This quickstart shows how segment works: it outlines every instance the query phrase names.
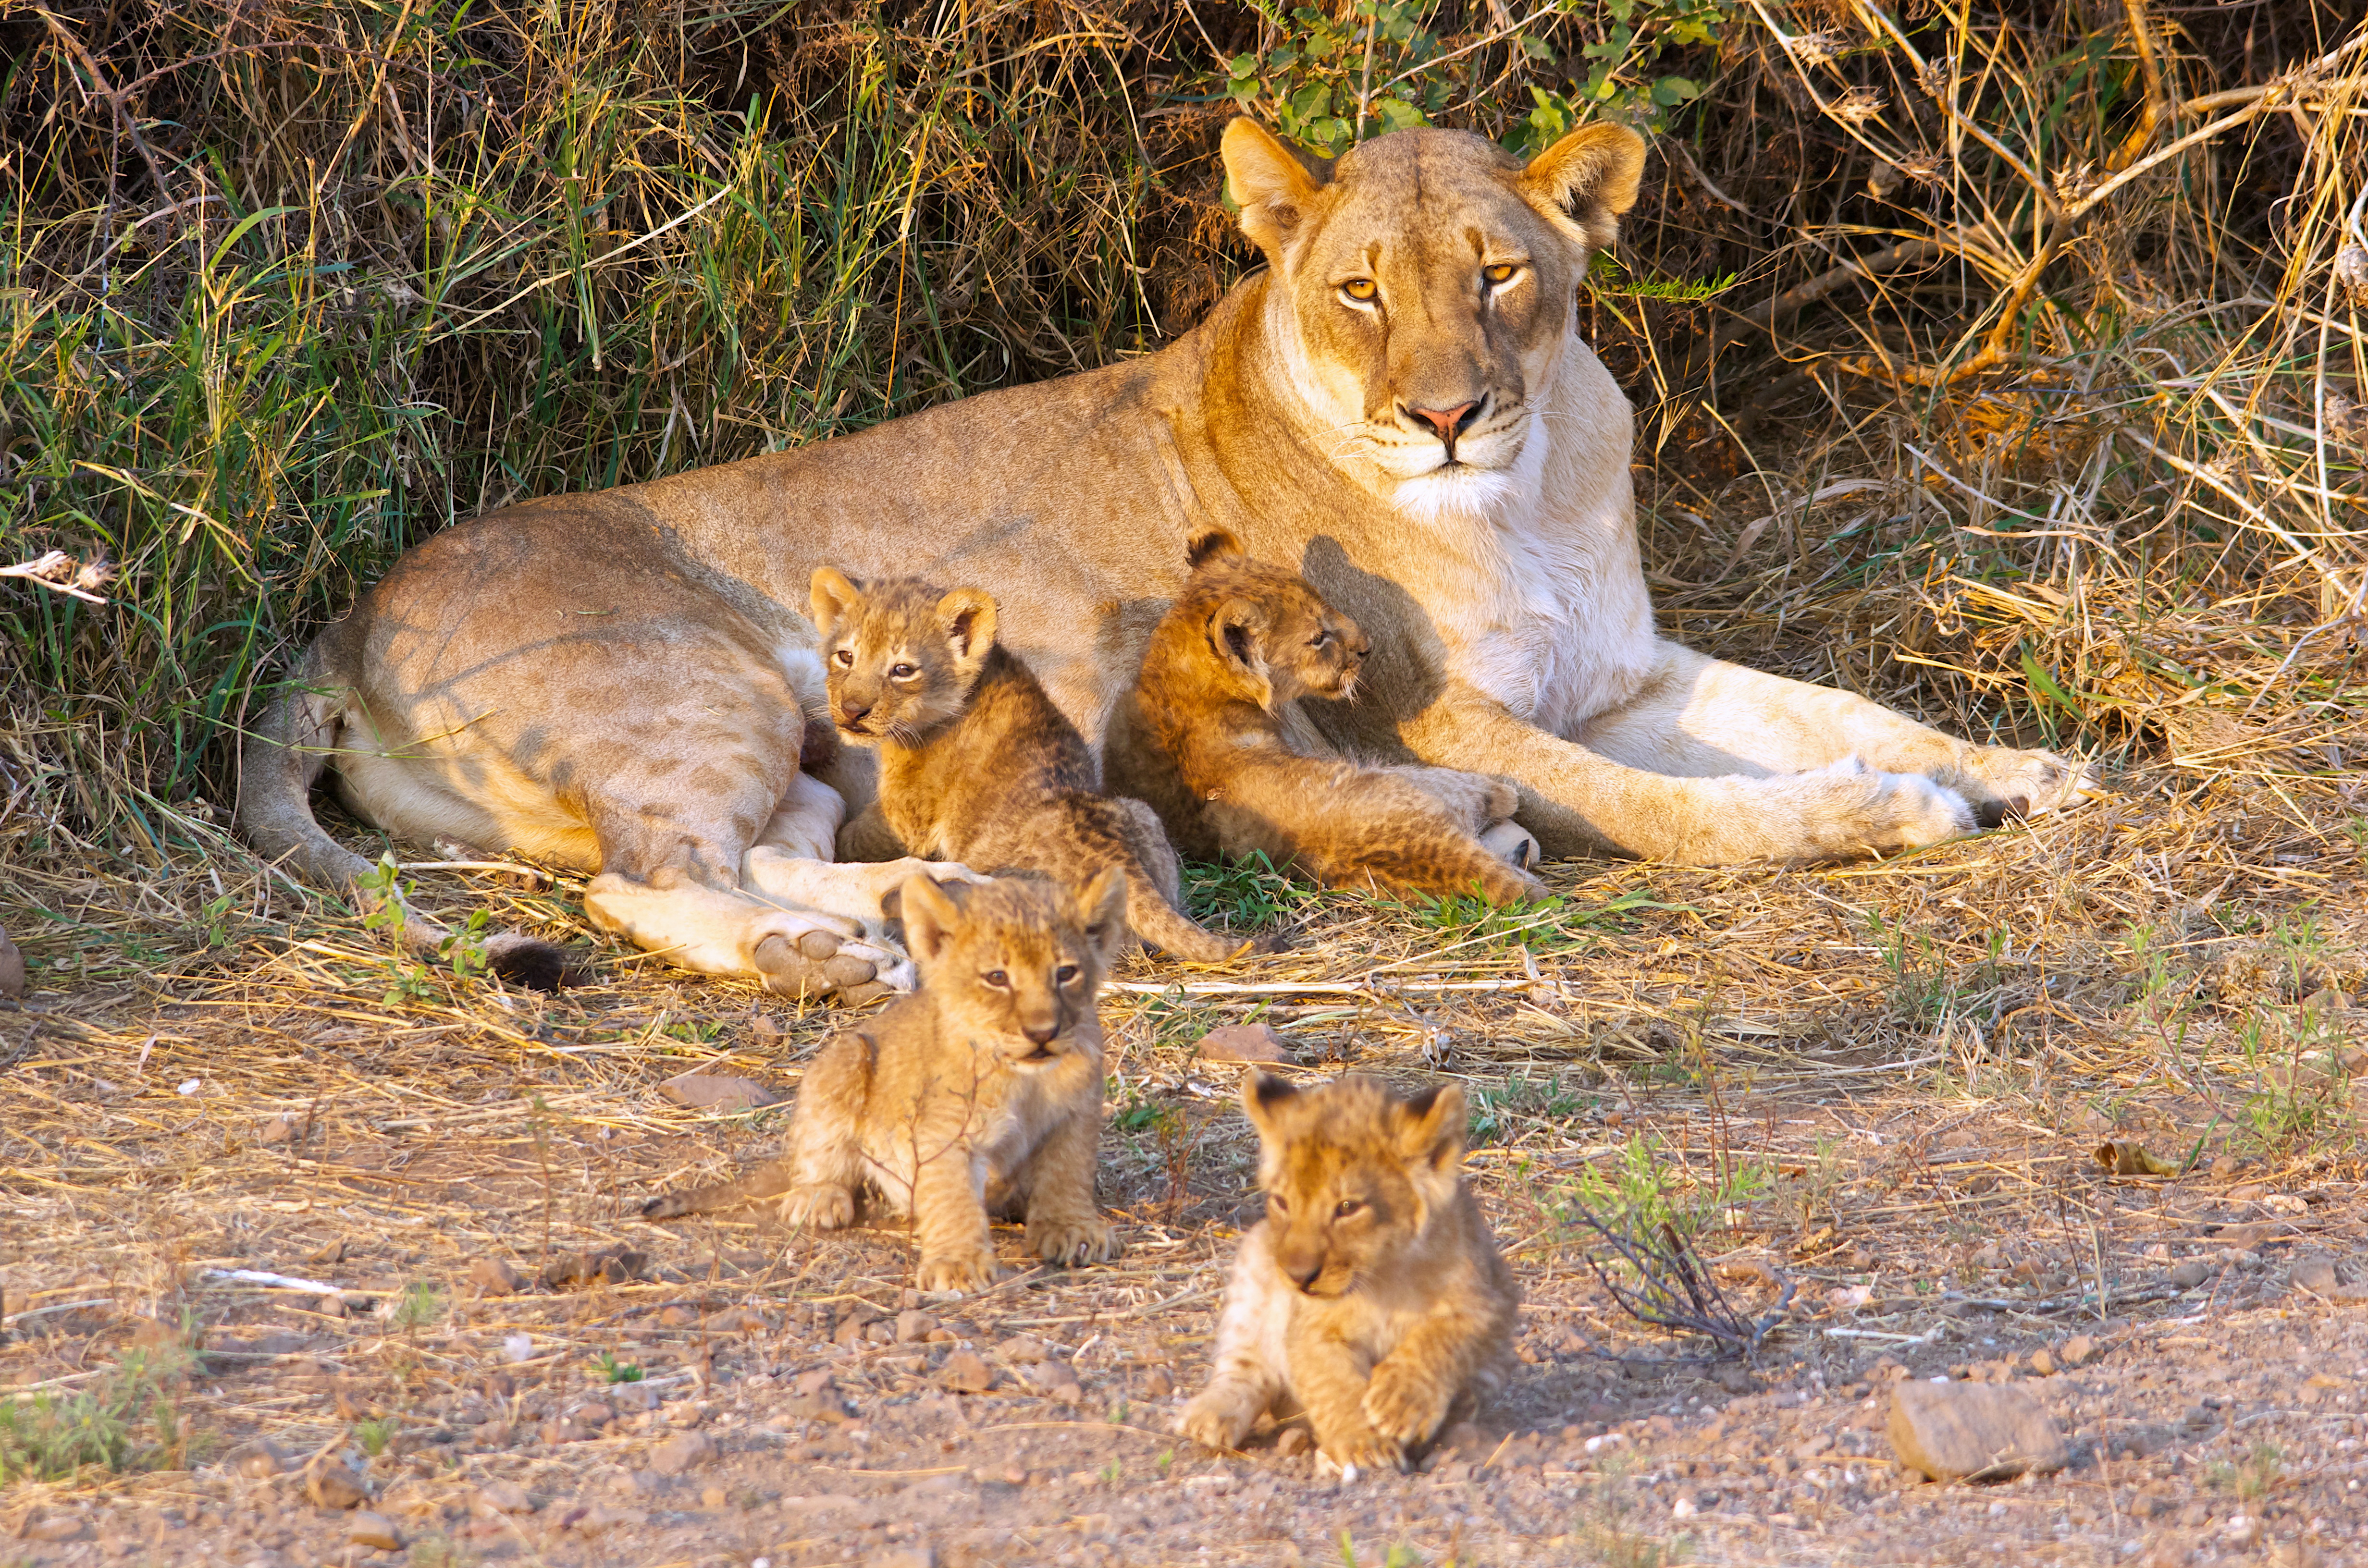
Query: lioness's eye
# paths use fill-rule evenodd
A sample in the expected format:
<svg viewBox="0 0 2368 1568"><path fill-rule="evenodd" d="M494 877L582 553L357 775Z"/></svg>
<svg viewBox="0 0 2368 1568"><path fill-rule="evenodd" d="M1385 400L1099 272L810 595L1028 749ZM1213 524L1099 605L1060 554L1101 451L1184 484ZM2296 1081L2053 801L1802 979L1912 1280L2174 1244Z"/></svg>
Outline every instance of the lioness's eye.
<svg viewBox="0 0 2368 1568"><path fill-rule="evenodd" d="M1076 965L1064 965L1057 968L1055 973L1056 983L1064 985L1074 982L1080 972Z"/></svg>
<svg viewBox="0 0 2368 1568"><path fill-rule="evenodd" d="M1362 1201L1354 1199L1343 1199L1335 1208L1335 1218L1347 1218L1362 1210L1365 1206Z"/></svg>
<svg viewBox="0 0 2368 1568"><path fill-rule="evenodd" d="M901 663L893 666L890 672L891 677L896 679L908 679L918 673L916 666L908 663Z"/></svg>
<svg viewBox="0 0 2368 1568"><path fill-rule="evenodd" d="M999 970L985 972L981 977L984 983L991 987L1000 989L1008 988L1009 981L1007 971Z"/></svg>
<svg viewBox="0 0 2368 1568"><path fill-rule="evenodd" d="M848 667L852 665L854 658L851 649L843 647L837 650L834 654L834 661L842 667Z"/></svg>
<svg viewBox="0 0 2368 1568"><path fill-rule="evenodd" d="M1518 265L1508 263L1497 263L1485 267L1483 273L1484 278L1492 288L1500 287L1509 282L1520 271Z"/></svg>
<svg viewBox="0 0 2368 1568"><path fill-rule="evenodd" d="M1370 302L1375 299L1378 291L1376 283L1372 279L1360 278L1347 280L1339 285L1341 294L1351 301L1361 303Z"/></svg>

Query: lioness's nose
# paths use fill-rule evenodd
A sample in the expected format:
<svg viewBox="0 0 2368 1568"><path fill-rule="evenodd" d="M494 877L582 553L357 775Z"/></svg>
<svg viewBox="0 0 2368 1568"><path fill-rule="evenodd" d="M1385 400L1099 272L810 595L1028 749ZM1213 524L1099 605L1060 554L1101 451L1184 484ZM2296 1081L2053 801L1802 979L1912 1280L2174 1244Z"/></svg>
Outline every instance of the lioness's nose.
<svg viewBox="0 0 2368 1568"><path fill-rule="evenodd" d="M860 722L871 710L872 705L849 699L840 704L841 714L845 722L850 725Z"/></svg>
<svg viewBox="0 0 2368 1568"><path fill-rule="evenodd" d="M1409 409L1417 417L1429 423L1436 428L1442 440L1450 442L1467 426L1478 405L1476 402L1467 402L1447 409L1416 407Z"/></svg>

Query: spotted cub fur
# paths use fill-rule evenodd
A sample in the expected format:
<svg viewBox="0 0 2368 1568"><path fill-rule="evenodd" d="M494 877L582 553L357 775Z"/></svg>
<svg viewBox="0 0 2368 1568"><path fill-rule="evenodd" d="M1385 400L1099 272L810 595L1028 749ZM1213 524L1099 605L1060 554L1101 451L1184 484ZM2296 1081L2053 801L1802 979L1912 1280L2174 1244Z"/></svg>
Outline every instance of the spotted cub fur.
<svg viewBox="0 0 2368 1568"><path fill-rule="evenodd" d="M1213 531L1192 547L1193 574L1150 640L1136 687L1113 719L1108 754L1110 788L1149 802L1182 854L1216 860L1259 851L1326 885L1376 890L1396 897L1479 894L1499 904L1544 896L1543 884L1496 852L1497 845L1525 858L1536 846L1510 820L1518 791L1501 779L1441 768L1368 766L1326 755L1294 707L1300 697L1350 699L1369 646L1362 632L1292 572L1247 558L1232 536Z"/></svg>
<svg viewBox="0 0 2368 1568"><path fill-rule="evenodd" d="M1102 797L1091 752L1020 659L997 641L997 608L992 596L973 586L947 591L907 578L863 586L826 567L812 575L812 609L822 636L831 713L844 737L878 747L881 761L877 801L840 831L841 859L879 859L905 854L960 862L990 876L1032 872L1077 887L1112 866L1126 872L1126 922L1135 935L1179 959L1208 962L1236 955L1252 945L1209 932L1178 911L1181 868L1155 813L1140 801Z"/></svg>
<svg viewBox="0 0 2368 1568"><path fill-rule="evenodd" d="M1260 1139L1259 1183L1268 1196L1268 1216L1243 1237L1219 1322L1214 1376L1181 1415L1178 1432L1214 1449L1235 1449L1269 1408L1304 1407L1322 1454L1344 1470L1404 1466L1429 1443L1454 1411L1502 1385L1519 1303L1519 1288L1461 1174L1466 1111L1461 1089L1448 1083L1405 1099L1376 1079L1349 1074L1304 1092L1263 1073L1245 1083L1244 1104Z"/></svg>
<svg viewBox="0 0 2368 1568"><path fill-rule="evenodd" d="M898 891L903 921L922 979L919 990L829 1042L805 1074L784 1156L737 1180L652 1199L643 1213L658 1220L769 1198L788 1222L836 1229L853 1222L858 1196L868 1192L887 1212L912 1217L920 1249L916 1286L927 1292L985 1288L997 1274L988 1227L989 1211L1025 1218L1030 1253L1065 1265L1110 1258L1118 1248L1094 1201L1095 1156L1103 1108L1102 1038L1094 1005L1105 965L1123 929L1124 878L1113 869L1095 879L1078 898L1025 881L950 889L919 876Z"/></svg>

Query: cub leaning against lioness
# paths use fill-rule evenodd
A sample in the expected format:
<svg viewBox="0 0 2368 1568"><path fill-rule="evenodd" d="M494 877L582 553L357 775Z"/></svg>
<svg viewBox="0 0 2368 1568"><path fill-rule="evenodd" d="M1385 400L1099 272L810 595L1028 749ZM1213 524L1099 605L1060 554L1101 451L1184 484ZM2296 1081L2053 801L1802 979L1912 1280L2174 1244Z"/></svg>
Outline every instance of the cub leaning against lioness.
<svg viewBox="0 0 2368 1568"><path fill-rule="evenodd" d="M984 1289L997 1274L987 1218L1025 1215L1027 1250L1044 1259L1071 1265L1112 1257L1119 1245L1094 1205L1095 1158L1103 1109L1102 1038L1094 1004L1110 954L1124 929L1125 879L1111 869L1075 896L1037 884L1007 881L969 889L960 902L925 876L900 889L903 920L922 983L864 1026L837 1035L806 1072L784 1156L739 1179L650 1200L643 1214L657 1220L774 1198L783 1221L829 1229L852 1223L859 1190L868 1190L888 1212L912 1216L920 1251L916 1287L926 1291Z"/></svg>
<svg viewBox="0 0 2368 1568"><path fill-rule="evenodd" d="M1543 884L1493 852L1484 833L1534 852L1536 844L1511 821L1519 792L1504 779L1438 767L1367 766L1342 757L1319 741L1295 709L1301 698L1351 699L1368 653L1368 641L1353 620L1332 608L1296 572L1248 558L1234 536L1218 529L1195 541L1188 556L1194 572L1151 637L1136 685L1111 715L1107 787L1151 804L1180 853L1219 861L1258 851L1328 886L1372 889L1399 897L1479 894L1497 904L1545 896Z"/></svg>
<svg viewBox="0 0 2368 1568"><path fill-rule="evenodd" d="M1461 1089L1443 1084L1405 1099L1376 1079L1348 1074L1306 1092L1262 1072L1245 1084L1243 1104L1261 1140L1259 1183L1268 1195L1269 1216L1243 1237L1220 1321L1213 1378L1180 1416L1178 1431L1213 1449L1234 1449L1268 1409L1295 1401L1310 1415L1320 1452L1344 1470L1404 1465L1435 1437L1459 1404L1501 1387L1519 1302L1519 1288L1461 1174L1466 1112Z"/></svg>

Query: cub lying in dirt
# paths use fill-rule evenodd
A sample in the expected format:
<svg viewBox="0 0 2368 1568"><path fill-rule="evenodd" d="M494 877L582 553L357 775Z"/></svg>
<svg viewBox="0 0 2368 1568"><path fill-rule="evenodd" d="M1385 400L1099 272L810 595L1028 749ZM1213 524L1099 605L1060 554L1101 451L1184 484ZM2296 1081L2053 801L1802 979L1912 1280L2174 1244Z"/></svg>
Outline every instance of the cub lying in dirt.
<svg viewBox="0 0 2368 1568"><path fill-rule="evenodd" d="M784 1156L737 1180L652 1199L642 1212L658 1220L771 1198L787 1222L837 1229L853 1222L859 1188L870 1192L888 1212L911 1216L920 1246L916 1288L928 1291L983 1289L997 1277L987 1216L1025 1217L1028 1251L1064 1265L1108 1259L1119 1250L1110 1228L1097 1215L1093 1182L1105 1084L1096 997L1110 952L1124 933L1125 876L1112 869L1093 879L1080 896L1017 880L954 891L918 876L900 890L902 914L921 985L870 1021L830 1040L805 1074Z"/></svg>
<svg viewBox="0 0 2368 1568"><path fill-rule="evenodd" d="M1179 912L1180 866L1156 815L1140 801L1102 797L1091 752L1024 663L997 639L998 610L993 596L974 586L943 590L910 578L862 585L826 567L813 574L810 602L825 649L829 709L842 736L880 750L878 799L839 831L841 859L876 861L906 854L969 863L988 876L1024 872L1050 876L1076 888L1105 868L1122 868L1127 886L1125 920L1135 935L1181 960L1213 962L1251 949L1254 944L1212 934Z"/></svg>
<svg viewBox="0 0 2368 1568"><path fill-rule="evenodd" d="M1193 573L1150 640L1136 685L1113 715L1106 756L1109 789L1149 802L1181 854L1217 861L1257 851L1324 884L1373 890L1396 897L1480 895L1497 904L1545 896L1543 885L1499 854L1533 858L1537 844L1511 820L1519 791L1497 778L1436 767L1365 766L1329 755L1294 707L1302 697L1350 699L1369 648L1355 622L1331 608L1294 572L1247 558L1233 537L1220 530L1201 537L1189 552Z"/></svg>
<svg viewBox="0 0 2368 1568"><path fill-rule="evenodd" d="M1297 1404L1310 1416L1321 1453L1348 1472L1387 1464L1403 1468L1433 1438L1456 1408L1502 1386L1520 1290L1460 1173L1467 1113L1461 1089L1445 1084L1404 1099L1377 1079L1349 1074L1304 1092L1261 1072L1244 1085L1244 1106L1261 1140L1259 1183L1269 1196L1269 1216L1244 1236L1220 1318L1213 1378L1179 1417L1178 1431L1213 1449L1235 1449L1262 1414Z"/></svg>

